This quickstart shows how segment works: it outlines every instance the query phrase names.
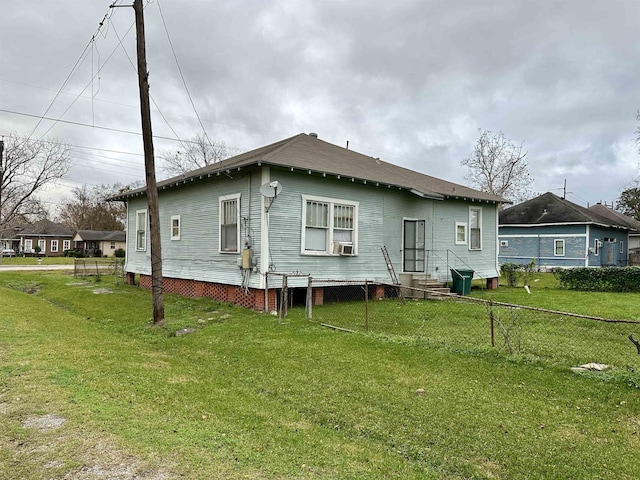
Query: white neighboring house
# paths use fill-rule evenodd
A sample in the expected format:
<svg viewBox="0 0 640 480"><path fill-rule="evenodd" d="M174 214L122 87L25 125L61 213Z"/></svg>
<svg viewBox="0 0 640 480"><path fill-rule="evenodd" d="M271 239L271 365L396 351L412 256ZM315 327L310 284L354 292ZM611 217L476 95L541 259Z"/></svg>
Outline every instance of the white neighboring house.
<svg viewBox="0 0 640 480"><path fill-rule="evenodd" d="M81 252L85 255L90 257L97 256L103 256L112 257L118 249L126 250L126 236L125 231L110 231L88 230L77 230L73 238L73 246L74 250Z"/></svg>

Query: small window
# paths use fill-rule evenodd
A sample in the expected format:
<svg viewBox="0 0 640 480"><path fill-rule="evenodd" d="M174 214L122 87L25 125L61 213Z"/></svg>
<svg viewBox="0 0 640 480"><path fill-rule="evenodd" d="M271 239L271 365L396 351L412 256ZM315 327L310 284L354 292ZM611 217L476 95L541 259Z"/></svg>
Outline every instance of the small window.
<svg viewBox="0 0 640 480"><path fill-rule="evenodd" d="M219 227L220 249L221 252L235 253L239 252L240 226L240 194L225 196L219 197Z"/></svg>
<svg viewBox="0 0 640 480"><path fill-rule="evenodd" d="M501 240L500 242L500 246L503 247L508 247L509 243L508 244L508 240Z"/></svg>
<svg viewBox="0 0 640 480"><path fill-rule="evenodd" d="M71 242L70 240L63 240L63 251L70 250Z"/></svg>
<svg viewBox="0 0 640 480"><path fill-rule="evenodd" d="M594 255L599 255L599 250L602 244L600 240L598 239L594 239L594 248L593 246Z"/></svg>
<svg viewBox="0 0 640 480"><path fill-rule="evenodd" d="M619 253L622 254L624 253L624 243L625 242L621 241L619 243Z"/></svg>
<svg viewBox="0 0 640 480"><path fill-rule="evenodd" d="M136 251L146 251L146 242L147 220L147 210L137 210L136 213Z"/></svg>
<svg viewBox="0 0 640 480"><path fill-rule="evenodd" d="M53 253L58 252L58 240L51 240L51 252Z"/></svg>
<svg viewBox="0 0 640 480"><path fill-rule="evenodd" d="M181 216L179 215L175 215L171 217L171 240L180 240L181 230Z"/></svg>
<svg viewBox="0 0 640 480"><path fill-rule="evenodd" d="M563 239L558 239L554 240L554 256L565 256L565 240Z"/></svg>
<svg viewBox="0 0 640 480"><path fill-rule="evenodd" d="M38 245L40 249L40 253L42 254L46 253L46 240L44 239L39 239L38 241Z"/></svg>
<svg viewBox="0 0 640 480"><path fill-rule="evenodd" d="M482 248L481 238L482 214L482 209L477 207L470 207L469 212L469 226L470 230L469 249L472 250L481 250Z"/></svg>
<svg viewBox="0 0 640 480"><path fill-rule="evenodd" d="M357 255L357 231L358 203L341 200L307 196L303 194L302 215L302 237L301 254L340 254L342 245L350 246L350 254Z"/></svg>
<svg viewBox="0 0 640 480"><path fill-rule="evenodd" d="M455 227L455 243L465 245L467 242L467 224L462 222L456 222Z"/></svg>
<svg viewBox="0 0 640 480"><path fill-rule="evenodd" d="M24 244L24 251L28 253L30 253L33 251L32 240L33 239L25 239Z"/></svg>
<svg viewBox="0 0 640 480"><path fill-rule="evenodd" d="M112 241L111 243L110 241L110 249L113 249L114 250L116 246L116 242Z"/></svg>

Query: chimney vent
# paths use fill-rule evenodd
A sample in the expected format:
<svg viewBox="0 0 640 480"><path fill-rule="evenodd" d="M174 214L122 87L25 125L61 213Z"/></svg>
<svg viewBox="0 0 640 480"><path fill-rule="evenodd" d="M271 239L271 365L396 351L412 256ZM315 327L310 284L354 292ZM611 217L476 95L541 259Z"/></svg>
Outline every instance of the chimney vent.
<svg viewBox="0 0 640 480"><path fill-rule="evenodd" d="M318 134L314 132L310 132L309 135L310 136L316 138L318 138Z"/></svg>

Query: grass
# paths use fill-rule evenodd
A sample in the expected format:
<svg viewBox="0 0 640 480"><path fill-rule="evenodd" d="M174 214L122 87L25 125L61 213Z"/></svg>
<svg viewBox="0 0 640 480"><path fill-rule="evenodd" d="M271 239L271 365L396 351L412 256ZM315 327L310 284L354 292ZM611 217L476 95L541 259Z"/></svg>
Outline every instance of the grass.
<svg viewBox="0 0 640 480"><path fill-rule="evenodd" d="M152 327L150 292L113 283L105 276L100 284L79 282L62 274L3 272L0 276L0 470L22 479L68 478L95 465L112 472L121 465L134 465L139 478L371 478L461 479L466 478L636 478L640 465L640 398L637 390L606 376L572 374L562 369L477 352L472 354L388 339L340 333L291 316L284 324L275 317L213 302L166 295L166 326ZM60 428L43 431L23 427L25 418L53 413L68 420ZM175 332L186 327L197 328L192 335L176 336ZM95 294L96 289L108 288L112 293Z"/></svg>
<svg viewBox="0 0 640 480"><path fill-rule="evenodd" d="M0 259L0 265L10 266L19 265L39 265L38 260L42 260L40 264L45 265L53 265L74 264L74 258L70 257L4 257Z"/></svg>

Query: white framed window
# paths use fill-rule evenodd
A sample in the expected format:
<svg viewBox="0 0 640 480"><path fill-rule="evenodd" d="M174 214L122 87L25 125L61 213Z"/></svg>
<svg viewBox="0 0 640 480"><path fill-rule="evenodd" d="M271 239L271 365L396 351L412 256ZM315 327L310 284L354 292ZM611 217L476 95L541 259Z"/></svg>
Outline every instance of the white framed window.
<svg viewBox="0 0 640 480"><path fill-rule="evenodd" d="M147 218L147 209L143 210L136 210L136 251L146 251L146 247Z"/></svg>
<svg viewBox="0 0 640 480"><path fill-rule="evenodd" d="M173 215L175 216L171 216L171 240L180 240L181 230L181 216L179 215Z"/></svg>
<svg viewBox="0 0 640 480"><path fill-rule="evenodd" d="M63 240L63 251L70 250L71 245L71 241L69 240Z"/></svg>
<svg viewBox="0 0 640 480"><path fill-rule="evenodd" d="M599 250L602 245L601 241L598 239L594 239L594 245L593 249L594 255L598 256L599 254Z"/></svg>
<svg viewBox="0 0 640 480"><path fill-rule="evenodd" d="M302 195L302 217L301 254L315 255L340 254L340 245L352 245L352 253L357 255L357 231L359 202L328 198Z"/></svg>
<svg viewBox="0 0 640 480"><path fill-rule="evenodd" d="M40 249L40 253L42 254L46 253L46 239L39 239L38 242L38 246Z"/></svg>
<svg viewBox="0 0 640 480"><path fill-rule="evenodd" d="M481 240L482 234L481 228L482 224L482 207L469 207L469 228L470 232L469 239L469 250L482 250L482 244Z"/></svg>
<svg viewBox="0 0 640 480"><path fill-rule="evenodd" d="M508 247L509 243L508 240L500 240L500 247Z"/></svg>
<svg viewBox="0 0 640 480"><path fill-rule="evenodd" d="M225 253L238 253L240 250L240 194L236 194L219 197L219 251Z"/></svg>
<svg viewBox="0 0 640 480"><path fill-rule="evenodd" d="M455 243L465 245L467 242L467 223L463 222L455 222Z"/></svg>
<svg viewBox="0 0 640 480"><path fill-rule="evenodd" d="M53 253L58 252L58 240L52 239L50 245L52 254Z"/></svg>
<svg viewBox="0 0 640 480"><path fill-rule="evenodd" d="M32 239L25 239L24 244L24 251L30 253L32 252L33 248L33 246Z"/></svg>
<svg viewBox="0 0 640 480"><path fill-rule="evenodd" d="M110 249L115 250L116 246L116 242L115 241L111 241L113 242L110 242Z"/></svg>
<svg viewBox="0 0 640 480"><path fill-rule="evenodd" d="M555 239L554 242L554 256L565 256L565 240L563 239Z"/></svg>

